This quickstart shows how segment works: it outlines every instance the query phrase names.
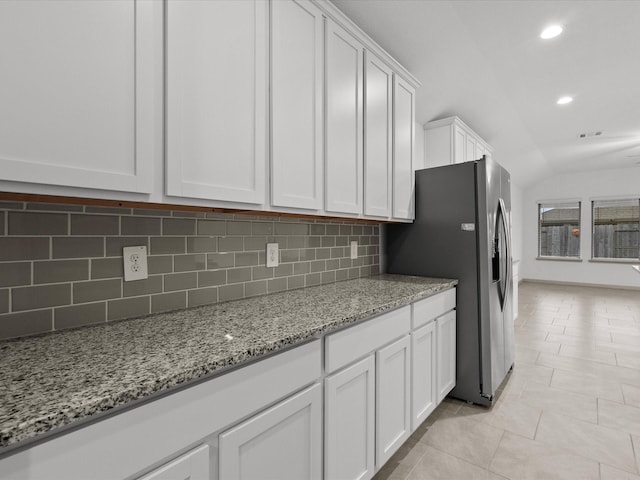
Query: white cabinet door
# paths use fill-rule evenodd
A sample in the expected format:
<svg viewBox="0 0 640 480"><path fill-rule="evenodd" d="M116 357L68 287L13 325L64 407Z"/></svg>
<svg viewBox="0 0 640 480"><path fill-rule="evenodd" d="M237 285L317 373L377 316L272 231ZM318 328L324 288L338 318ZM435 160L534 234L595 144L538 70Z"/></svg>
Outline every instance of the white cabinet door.
<svg viewBox="0 0 640 480"><path fill-rule="evenodd" d="M394 343L376 352L376 467L381 467L405 441L410 433L410 343L409 334Z"/></svg>
<svg viewBox="0 0 640 480"><path fill-rule="evenodd" d="M275 206L318 210L322 208L323 112L323 18L321 11L308 0L280 0L271 3L271 191L271 203Z"/></svg>
<svg viewBox="0 0 640 480"><path fill-rule="evenodd" d="M437 384L438 388L437 401L439 404L455 386L456 378L456 312L452 311L436 319L437 360Z"/></svg>
<svg viewBox="0 0 640 480"><path fill-rule="evenodd" d="M411 333L411 381L412 391L411 414L411 427L413 432L433 411L437 403L436 366L437 362L436 331L436 322L433 321Z"/></svg>
<svg viewBox="0 0 640 480"><path fill-rule="evenodd" d="M265 203L265 178L267 147L267 88L268 20L267 3L263 0L238 1L234 0L219 0L211 2L168 0L166 8L166 128L167 195L259 204Z"/></svg>
<svg viewBox="0 0 640 480"><path fill-rule="evenodd" d="M476 160L476 140L472 135L468 134L466 136L465 161L471 161Z"/></svg>
<svg viewBox="0 0 640 480"><path fill-rule="evenodd" d="M453 128L454 141L453 139L454 145L452 163L456 164L458 163L462 163L466 161L466 133L461 127L455 125Z"/></svg>
<svg viewBox="0 0 640 480"><path fill-rule="evenodd" d="M363 46L345 30L330 20L327 20L325 73L326 83L326 128L325 137L326 153L325 180L325 209L332 212L347 213L362 213L363 194L363 126L362 117L363 63Z"/></svg>
<svg viewBox="0 0 640 480"><path fill-rule="evenodd" d="M219 435L219 478L226 480L265 480L269 479L278 480L320 480L322 472L322 424L322 397L320 384L316 384Z"/></svg>
<svg viewBox="0 0 640 480"><path fill-rule="evenodd" d="M0 55L2 66L0 81L0 174L1 180L145 193L152 192L153 161L160 158L160 151L155 151L154 124L157 106L154 100L158 85L155 73L155 56L162 47L155 37L162 27L162 3L132 0L76 2L58 0L38 1L4 0L0 2Z"/></svg>
<svg viewBox="0 0 640 480"><path fill-rule="evenodd" d="M209 480L211 477L210 470L209 445L202 445L144 476L139 478L139 480Z"/></svg>
<svg viewBox="0 0 640 480"><path fill-rule="evenodd" d="M475 150L475 159L478 160L482 158L485 154L485 148L480 141L476 141Z"/></svg>
<svg viewBox="0 0 640 480"><path fill-rule="evenodd" d="M406 82L397 75L394 75L394 107L393 170L393 217L401 219L412 219L414 215L413 208L414 173L413 169L414 145L414 120L415 90Z"/></svg>
<svg viewBox="0 0 640 480"><path fill-rule="evenodd" d="M364 210L365 215L385 217L390 217L391 199L390 183L392 151L392 111L393 77L391 69L372 53L365 51L364 126Z"/></svg>
<svg viewBox="0 0 640 480"><path fill-rule="evenodd" d="M373 355L325 379L325 479L356 480L370 479L374 472L374 404L375 360Z"/></svg>

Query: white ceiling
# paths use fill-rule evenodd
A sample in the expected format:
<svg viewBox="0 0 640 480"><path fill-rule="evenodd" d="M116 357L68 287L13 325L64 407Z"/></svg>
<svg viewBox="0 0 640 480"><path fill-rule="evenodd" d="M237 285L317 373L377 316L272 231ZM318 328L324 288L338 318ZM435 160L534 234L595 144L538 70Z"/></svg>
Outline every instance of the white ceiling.
<svg viewBox="0 0 640 480"><path fill-rule="evenodd" d="M508 168L517 184L525 186L554 174L598 169L632 167L630 174L640 175L640 0L572 0L566 1L488 0L332 0L338 7L422 82L417 95L416 120L419 124L456 114L494 147L494 158ZM539 38L540 30L552 23L561 23L565 29L561 36L545 41ZM574 96L573 104L557 106L555 101L563 95ZM579 139L577 134L603 131L600 137Z"/></svg>

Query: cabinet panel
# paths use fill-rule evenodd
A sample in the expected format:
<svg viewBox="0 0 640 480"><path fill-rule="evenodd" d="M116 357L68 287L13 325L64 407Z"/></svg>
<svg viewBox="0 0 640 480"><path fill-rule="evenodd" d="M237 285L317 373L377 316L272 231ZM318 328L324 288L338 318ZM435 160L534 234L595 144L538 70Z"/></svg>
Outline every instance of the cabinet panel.
<svg viewBox="0 0 640 480"><path fill-rule="evenodd" d="M267 112L267 3L261 0L238 2L234 0L220 0L213 2L187 2L172 0L167 3L166 14L166 107L167 191L169 195L261 204L265 202L265 187Z"/></svg>
<svg viewBox="0 0 640 480"><path fill-rule="evenodd" d="M418 301L412 304L412 328L417 328L425 324L439 316L455 308L456 304L456 288L438 293L429 297Z"/></svg>
<svg viewBox="0 0 640 480"><path fill-rule="evenodd" d="M437 361L436 332L436 322L434 321L418 329L411 334L411 356L412 360L411 377L412 394L411 411L411 428L413 432L433 411L437 405L436 365Z"/></svg>
<svg viewBox="0 0 640 480"><path fill-rule="evenodd" d="M415 91L410 85L395 74L394 79L394 99L393 176L393 217L401 219L413 219L413 206L414 173L413 168L414 144L414 117Z"/></svg>
<svg viewBox="0 0 640 480"><path fill-rule="evenodd" d="M410 433L410 359L409 355L410 345L409 334L396 342L376 352L376 466L380 467L389 459L408 437Z"/></svg>
<svg viewBox="0 0 640 480"><path fill-rule="evenodd" d="M436 322L437 356L438 357L437 368L438 402L439 404L452 389L455 385L456 379L456 312L452 311L438 318Z"/></svg>
<svg viewBox="0 0 640 480"><path fill-rule="evenodd" d="M326 130L325 135L326 155L325 186L327 211L346 213L362 213L363 191L362 112L363 68L363 46L346 31L328 19L326 31L326 56L325 67L326 89Z"/></svg>
<svg viewBox="0 0 640 480"><path fill-rule="evenodd" d="M476 146L476 142L475 137L474 139L472 135L468 134L466 136L465 159L467 161L472 161L477 159L475 155Z"/></svg>
<svg viewBox="0 0 640 480"><path fill-rule="evenodd" d="M155 78L155 52L162 47L156 43L154 35L161 26L161 3L129 0L119 1L66 2L59 0L36 2L9 0L0 2L0 57L2 61L0 84L0 169L3 180L143 193L151 193L154 152Z"/></svg>
<svg viewBox="0 0 640 480"><path fill-rule="evenodd" d="M364 212L367 215L386 217L390 216L391 197L390 184L392 149L392 110L393 76L391 69L371 53L365 52L364 125Z"/></svg>
<svg viewBox="0 0 640 480"><path fill-rule="evenodd" d="M365 480L371 478L374 472L374 380L375 360L373 354L363 360L329 377L325 381L325 478L346 480L354 479Z"/></svg>
<svg viewBox="0 0 640 480"><path fill-rule="evenodd" d="M466 161L466 144L467 146L466 137L466 132L461 128L455 125L454 130L454 151L453 164L462 163Z"/></svg>
<svg viewBox="0 0 640 480"><path fill-rule="evenodd" d="M332 334L325 336L325 369L328 374L370 353L393 340L409 333L411 320L411 306L407 305L392 311Z"/></svg>
<svg viewBox="0 0 640 480"><path fill-rule="evenodd" d="M209 449L209 445L203 445L183 455L167 464L140 478L139 480L209 480L211 477L210 468Z"/></svg>
<svg viewBox="0 0 640 480"><path fill-rule="evenodd" d="M291 480L307 479L320 480L321 476L322 403L321 386L317 384L253 417L219 436L219 477L226 480L249 479L262 480L266 479Z"/></svg>
<svg viewBox="0 0 640 480"><path fill-rule="evenodd" d="M322 209L323 109L323 17L319 9L307 0L282 0L271 3L271 162L271 202L274 206L313 209Z"/></svg>

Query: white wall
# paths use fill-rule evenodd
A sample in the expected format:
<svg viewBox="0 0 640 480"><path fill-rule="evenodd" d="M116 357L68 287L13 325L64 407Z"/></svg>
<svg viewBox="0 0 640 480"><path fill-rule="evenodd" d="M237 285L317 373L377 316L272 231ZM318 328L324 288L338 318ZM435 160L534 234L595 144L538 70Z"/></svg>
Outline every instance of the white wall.
<svg viewBox="0 0 640 480"><path fill-rule="evenodd" d="M512 259L519 262L522 258L523 244L523 190L512 181L511 186L511 212L512 246Z"/></svg>
<svg viewBox="0 0 640 480"><path fill-rule="evenodd" d="M526 189L524 193L522 209L523 229L523 247L520 274L521 278L565 282L640 288L640 275L626 263L612 263L590 262L591 254L591 200L607 198L640 197L640 166L621 169L600 170L568 175L558 175L540 182ZM581 262L537 260L537 204L542 201L565 200L581 200Z"/></svg>
<svg viewBox="0 0 640 480"><path fill-rule="evenodd" d="M424 134L424 129L422 124L415 122L414 126L415 134L415 157L414 170L419 170L425 168L425 157Z"/></svg>

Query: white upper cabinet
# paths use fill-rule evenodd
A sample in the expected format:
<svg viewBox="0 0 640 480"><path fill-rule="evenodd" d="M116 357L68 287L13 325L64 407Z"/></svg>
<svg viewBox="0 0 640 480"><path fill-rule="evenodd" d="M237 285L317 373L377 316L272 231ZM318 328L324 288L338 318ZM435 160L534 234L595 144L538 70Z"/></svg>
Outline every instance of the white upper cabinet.
<svg viewBox="0 0 640 480"><path fill-rule="evenodd" d="M400 219L412 219L414 215L413 207L414 199L413 191L414 187L414 172L413 168L414 146L415 90L412 86L397 75L394 75L393 134L393 212L392 217Z"/></svg>
<svg viewBox="0 0 640 480"><path fill-rule="evenodd" d="M166 187L168 195L225 201L264 204L266 187L268 79L267 74L268 36L268 4L263 0L217 0L213 2L168 0L166 10Z"/></svg>
<svg viewBox="0 0 640 480"><path fill-rule="evenodd" d="M308 0L279 0L271 3L271 167L271 204L275 206L317 210L322 209L323 115L323 17L321 11Z"/></svg>
<svg viewBox="0 0 640 480"><path fill-rule="evenodd" d="M326 147L325 188L326 193L325 206L326 211L345 213L362 213L363 189L363 143L362 101L363 79L363 45L344 29L331 20L327 20L325 73L326 83L326 120L325 143Z"/></svg>
<svg viewBox="0 0 640 480"><path fill-rule="evenodd" d="M160 106L155 104L155 54L163 45L155 41L154 29L161 28L160 2L98 0L87 2L2 0L0 4L0 55L2 72L0 79L0 180L143 193L152 191L153 162L161 158L154 149L154 113Z"/></svg>
<svg viewBox="0 0 640 480"><path fill-rule="evenodd" d="M477 160L486 155L489 159L492 154L492 148L477 134L457 116L453 116L440 120L429 122L424 125L425 135L425 164L427 168L431 167Z"/></svg>
<svg viewBox="0 0 640 480"><path fill-rule="evenodd" d="M389 217L391 212L391 177L392 141L393 73L391 69L376 56L369 52L365 52L364 120L364 214L372 216Z"/></svg>

